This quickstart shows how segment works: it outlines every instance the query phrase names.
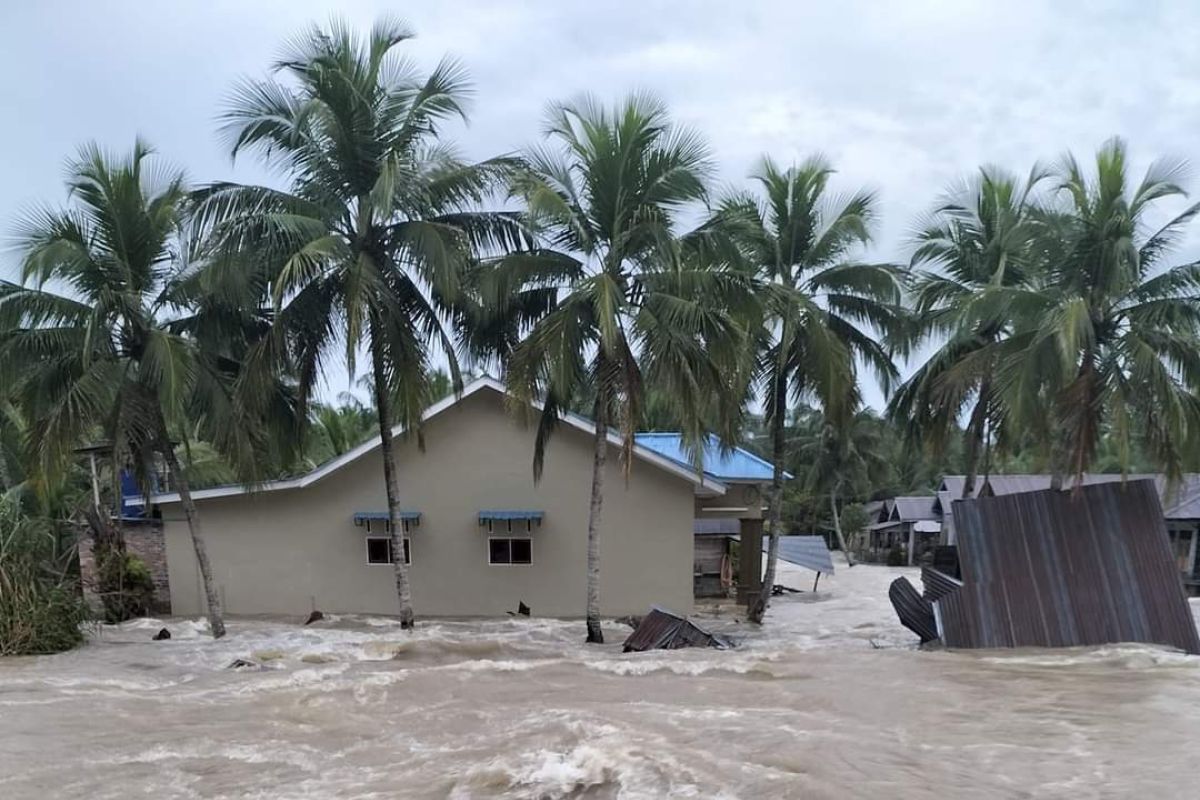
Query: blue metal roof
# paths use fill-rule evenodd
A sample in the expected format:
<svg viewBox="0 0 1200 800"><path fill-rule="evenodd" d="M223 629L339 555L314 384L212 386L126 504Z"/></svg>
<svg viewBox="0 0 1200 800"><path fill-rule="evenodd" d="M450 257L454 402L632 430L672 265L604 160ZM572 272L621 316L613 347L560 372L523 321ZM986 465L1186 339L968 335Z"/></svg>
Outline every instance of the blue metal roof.
<svg viewBox="0 0 1200 800"><path fill-rule="evenodd" d="M530 520L540 522L543 518L544 512L540 510L532 510L512 509L510 510L481 510L478 516L480 525L492 520L493 521Z"/></svg>
<svg viewBox="0 0 1200 800"><path fill-rule="evenodd" d="M390 521L390 515L388 511L359 511L354 513L353 520L357 525L365 521ZM421 514L419 511L411 510L400 510L400 516L402 520L413 521L419 521Z"/></svg>
<svg viewBox="0 0 1200 800"><path fill-rule="evenodd" d="M719 481L742 481L765 482L772 480L773 468L769 462L739 447L730 452L723 452L718 439L711 435L707 440L703 455L703 468L706 476ZM688 469L693 469L693 464L684 445L682 435L678 433L635 433L636 443ZM792 478L790 474L785 473L785 478Z"/></svg>

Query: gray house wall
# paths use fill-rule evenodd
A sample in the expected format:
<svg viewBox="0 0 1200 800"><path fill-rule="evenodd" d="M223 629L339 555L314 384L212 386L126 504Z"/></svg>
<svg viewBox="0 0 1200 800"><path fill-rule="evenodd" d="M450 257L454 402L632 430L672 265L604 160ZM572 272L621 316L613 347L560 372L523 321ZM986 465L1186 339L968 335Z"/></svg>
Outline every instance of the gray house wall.
<svg viewBox="0 0 1200 800"><path fill-rule="evenodd" d="M397 440L397 463L403 508L421 511L421 522L410 532L412 592L418 616L500 616L525 601L536 615L576 617L585 611L586 533L591 467L591 442L587 434L563 424L548 449L544 479L536 486L530 474L534 432L512 419L499 392L484 388L426 422L424 453L413 439ZM392 566L366 564L366 529L353 525L354 511L386 511L380 452L376 449L307 487L197 500L218 588L229 614L306 614L315 607L328 612L390 614L398 612ZM685 612L691 608L693 487L687 480L638 459L626 483L615 447L610 453L602 521L601 562L601 612L616 615L642 613L653 603ZM194 553L179 503L162 505L173 611L177 614L201 614L203 606ZM532 526L532 565L488 565L488 531L476 521L481 509L538 509L546 513L542 524ZM513 522L514 536L524 534L525 523ZM495 535L506 535L500 522Z"/></svg>

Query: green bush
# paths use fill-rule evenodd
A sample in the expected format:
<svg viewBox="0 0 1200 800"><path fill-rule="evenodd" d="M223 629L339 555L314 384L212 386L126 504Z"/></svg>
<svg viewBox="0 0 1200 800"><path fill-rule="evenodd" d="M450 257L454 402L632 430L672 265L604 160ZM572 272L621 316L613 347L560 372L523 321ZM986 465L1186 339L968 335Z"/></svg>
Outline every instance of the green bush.
<svg viewBox="0 0 1200 800"><path fill-rule="evenodd" d="M78 646L83 640L82 624L87 620L87 611L73 577L68 574L69 554L60 553L50 521L24 515L17 502L10 497L0 497L0 656L55 653Z"/></svg>
<svg viewBox="0 0 1200 800"><path fill-rule="evenodd" d="M105 621L111 624L121 622L136 617L147 615L154 595L155 587L148 568L140 558L117 547L109 547L96 554L98 588L105 611Z"/></svg>
<svg viewBox="0 0 1200 800"><path fill-rule="evenodd" d="M897 567L906 565L906 559L903 547L897 545L888 550L886 564L891 567Z"/></svg>

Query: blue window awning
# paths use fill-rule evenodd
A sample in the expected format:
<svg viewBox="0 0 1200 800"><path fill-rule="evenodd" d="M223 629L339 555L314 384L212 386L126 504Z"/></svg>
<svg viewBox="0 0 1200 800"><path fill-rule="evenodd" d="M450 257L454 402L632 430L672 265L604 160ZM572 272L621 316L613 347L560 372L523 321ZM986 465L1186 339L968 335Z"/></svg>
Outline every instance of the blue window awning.
<svg viewBox="0 0 1200 800"><path fill-rule="evenodd" d="M535 521L541 523L545 512L538 510L529 510L516 509L512 510L480 510L478 518L481 525L497 521Z"/></svg>
<svg viewBox="0 0 1200 800"><path fill-rule="evenodd" d="M478 515L479 526L486 527L488 532L495 532L499 524L510 533L514 531L514 522L519 526L523 522L525 531L531 532L534 524L541 525L544 514L542 510L518 509L493 509L489 510L481 510Z"/></svg>
<svg viewBox="0 0 1200 800"><path fill-rule="evenodd" d="M373 523L382 523L386 529L390 524L390 515L388 511L358 511L353 514L354 525L361 527L365 526L369 532ZM400 510L400 517L405 529L420 524L421 512L414 510Z"/></svg>

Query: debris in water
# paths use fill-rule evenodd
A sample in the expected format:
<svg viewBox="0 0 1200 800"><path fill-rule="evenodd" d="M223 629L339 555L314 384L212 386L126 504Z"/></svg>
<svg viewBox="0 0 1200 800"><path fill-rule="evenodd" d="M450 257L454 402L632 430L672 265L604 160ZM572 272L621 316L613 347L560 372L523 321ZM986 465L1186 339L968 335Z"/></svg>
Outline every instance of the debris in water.
<svg viewBox="0 0 1200 800"><path fill-rule="evenodd" d="M906 578L901 577L893 581L889 588L889 598L901 622L904 626L918 635L922 644L939 639L935 616L931 602L922 596Z"/></svg>
<svg viewBox="0 0 1200 800"><path fill-rule="evenodd" d="M635 615L627 615L615 619L614 623L625 625L636 630L642 621L643 617Z"/></svg>
<svg viewBox="0 0 1200 800"><path fill-rule="evenodd" d="M262 670L263 666L251 660L242 658L237 658L225 668L235 670Z"/></svg>
<svg viewBox="0 0 1200 800"><path fill-rule="evenodd" d="M719 649L727 649L734 646L732 641L722 636L708 632L696 625L688 619L668 610L655 606L641 621L635 630L624 642L624 652L640 652L652 649L677 649L687 647L711 647Z"/></svg>
<svg viewBox="0 0 1200 800"><path fill-rule="evenodd" d="M522 601L519 602L518 610L515 612L510 611L506 612L509 616L515 616L519 615L528 617L531 613L531 608Z"/></svg>
<svg viewBox="0 0 1200 800"><path fill-rule="evenodd" d="M325 618L323 613L318 610L313 610L304 624L306 626L322 620Z"/></svg>
<svg viewBox="0 0 1200 800"><path fill-rule="evenodd" d="M933 567L923 569L924 598L904 579L895 581L888 593L903 623L923 638L931 634L951 648L1066 647L1135 642L1172 646L1191 654L1200 654L1200 643L1168 537L1157 490L1150 480L1080 486L1069 492L1046 490L954 501L958 576Z"/></svg>
<svg viewBox="0 0 1200 800"><path fill-rule="evenodd" d="M171 639L171 634L169 630L164 627L157 632L152 638L153 641L158 641L167 640Z"/></svg>

